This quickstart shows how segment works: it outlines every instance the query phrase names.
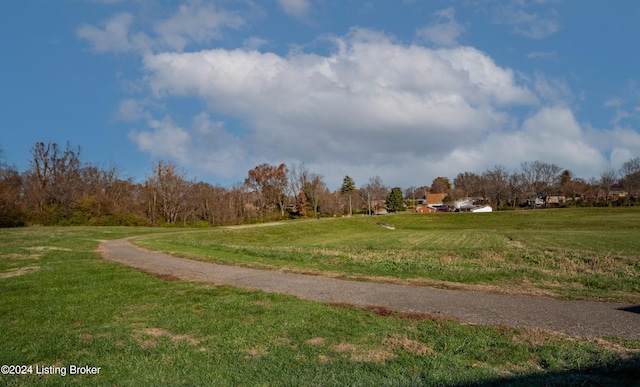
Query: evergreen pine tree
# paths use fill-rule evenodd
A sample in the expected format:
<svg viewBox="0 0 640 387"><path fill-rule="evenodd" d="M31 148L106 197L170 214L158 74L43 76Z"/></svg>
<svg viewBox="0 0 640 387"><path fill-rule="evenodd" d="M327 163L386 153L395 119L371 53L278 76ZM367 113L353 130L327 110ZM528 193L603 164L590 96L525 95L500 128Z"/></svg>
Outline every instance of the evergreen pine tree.
<svg viewBox="0 0 640 387"><path fill-rule="evenodd" d="M340 190L342 194L344 194L348 195L349 201L349 216L353 215L352 214L351 194L355 189L355 183L354 181L351 177L347 175L344 179Z"/></svg>
<svg viewBox="0 0 640 387"><path fill-rule="evenodd" d="M392 212L395 212L404 210L404 201L402 191L400 187L394 187L391 191L386 201L387 209Z"/></svg>

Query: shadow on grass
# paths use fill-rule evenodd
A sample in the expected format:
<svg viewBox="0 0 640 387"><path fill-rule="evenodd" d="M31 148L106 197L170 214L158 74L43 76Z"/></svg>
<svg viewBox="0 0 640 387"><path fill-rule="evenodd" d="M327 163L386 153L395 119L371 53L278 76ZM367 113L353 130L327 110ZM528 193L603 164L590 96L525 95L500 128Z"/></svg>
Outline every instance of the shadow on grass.
<svg viewBox="0 0 640 387"><path fill-rule="evenodd" d="M620 362L591 367L560 372L549 372L531 375L516 377L506 377L487 380L482 382L464 384L452 384L451 387L498 386L614 386L618 387L623 386L640 386L640 355L637 355Z"/></svg>

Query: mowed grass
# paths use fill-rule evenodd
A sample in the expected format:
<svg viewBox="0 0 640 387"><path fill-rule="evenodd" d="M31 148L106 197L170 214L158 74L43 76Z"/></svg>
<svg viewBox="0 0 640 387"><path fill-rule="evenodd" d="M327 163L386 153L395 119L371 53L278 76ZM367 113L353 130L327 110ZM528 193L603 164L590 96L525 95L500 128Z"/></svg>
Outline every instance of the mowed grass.
<svg viewBox="0 0 640 387"><path fill-rule="evenodd" d="M405 214L381 217L360 217L283 223L267 227L218 228L195 233L146 237L134 242L142 246L189 258L205 259L221 263L279 270L335 276L346 278L506 293L539 295L571 299L588 299L640 303L640 210L636 208L611 209L605 208L499 212L484 214L454 213L420 214ZM380 221L394 225L395 231L377 225Z"/></svg>
<svg viewBox="0 0 640 387"><path fill-rule="evenodd" d="M265 293L209 284L164 280L115 263L102 260L94 250L100 240L165 230L126 228L46 228L0 229L0 365L32 365L32 373L25 375L0 374L0 385L12 386L27 385L243 385L247 386L354 385L519 385L632 385L640 379L640 340L578 338L534 330L462 325L454 321L434 320L427 316L376 309L362 310L343 305L332 305L300 300L290 296ZM322 238L308 233L315 225L300 224L292 228L285 225L262 230L263 243L270 241L270 233L306 234L319 248L336 249L338 244L321 245ZM101 367L98 375L35 375L36 368L55 367L69 371L71 365ZM373 240L373 249L383 241ZM354 249L369 248L351 244Z"/></svg>

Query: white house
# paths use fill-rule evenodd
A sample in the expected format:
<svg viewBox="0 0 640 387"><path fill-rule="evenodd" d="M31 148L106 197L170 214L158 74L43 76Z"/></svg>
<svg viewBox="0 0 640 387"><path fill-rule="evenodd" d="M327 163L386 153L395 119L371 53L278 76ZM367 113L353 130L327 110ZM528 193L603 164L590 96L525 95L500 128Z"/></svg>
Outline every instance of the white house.
<svg viewBox="0 0 640 387"><path fill-rule="evenodd" d="M492 207L489 205L485 205L483 206L475 206L477 207L473 209L470 211L475 213L478 212L478 213L485 212L492 212Z"/></svg>
<svg viewBox="0 0 640 387"><path fill-rule="evenodd" d="M469 205L465 206L461 206L459 209L460 212L470 212L477 213L488 212L492 212L492 207L488 205L479 206L477 205Z"/></svg>

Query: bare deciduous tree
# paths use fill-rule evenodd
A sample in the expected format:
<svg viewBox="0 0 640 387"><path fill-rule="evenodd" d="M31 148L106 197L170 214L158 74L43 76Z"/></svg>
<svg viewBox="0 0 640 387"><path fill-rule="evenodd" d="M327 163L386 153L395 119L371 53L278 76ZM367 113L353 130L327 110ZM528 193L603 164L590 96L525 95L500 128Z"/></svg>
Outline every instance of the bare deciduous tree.
<svg viewBox="0 0 640 387"><path fill-rule="evenodd" d="M603 171L600 175L599 185L600 185L604 193L605 202L609 202L611 199L611 193L612 187L616 184L617 180L616 175L617 177L616 171L610 168Z"/></svg>
<svg viewBox="0 0 640 387"><path fill-rule="evenodd" d="M321 201L322 196L326 193L327 189L322 177L322 176L314 173L310 173L304 177L305 182L303 186L303 191L306 197L314 211L315 216L319 218L319 208Z"/></svg>
<svg viewBox="0 0 640 387"><path fill-rule="evenodd" d="M32 157L31 162L31 169L24 175L27 181L25 194L32 206L33 210L39 214L44 222L50 221L44 213L45 206L50 205L58 206L67 214L81 191L80 171L81 165L79 157L81 148L72 148L68 142L65 150L61 150L56 143L37 142L31 150Z"/></svg>
<svg viewBox="0 0 640 387"><path fill-rule="evenodd" d="M20 208L19 194L22 184L22 179L19 173L15 168L8 165L2 156L2 151L0 148L0 227L11 227L23 224L21 220L22 215Z"/></svg>
<svg viewBox="0 0 640 387"><path fill-rule="evenodd" d="M179 218L186 209L187 205L187 193L190 183L186 180L185 173L179 170L177 166L171 162L167 162L160 160L153 169L153 175L148 178L145 184L148 193L149 207L152 223L157 224L159 217L168 223L173 224L177 222Z"/></svg>
<svg viewBox="0 0 640 387"><path fill-rule="evenodd" d="M510 174L504 166L495 166L488 170L483 174L482 178L486 187L485 191L493 207L497 208L505 204L509 193L509 180Z"/></svg>
<svg viewBox="0 0 640 387"><path fill-rule="evenodd" d="M636 157L624 163L623 164L619 171L620 176L622 185L629 194L628 204L631 205L631 195L635 195L635 200L637 201L640 194L640 157Z"/></svg>
<svg viewBox="0 0 640 387"><path fill-rule="evenodd" d="M529 199L535 199L541 196L545 197L549 196L550 191L558 182L561 169L559 166L537 160L532 162L525 162L520 165L521 174L527 195Z"/></svg>
<svg viewBox="0 0 640 387"><path fill-rule="evenodd" d="M481 178L477 174L468 172L464 172L458 174L454 180L454 186L455 190L459 192L456 199L464 199L478 195L480 191Z"/></svg>
<svg viewBox="0 0 640 387"><path fill-rule="evenodd" d="M303 163L293 165L289 170L288 177L288 183L289 195L292 200L293 207L295 207L295 211L302 216L306 216L306 197L304 197L303 187L305 182L306 176L310 173Z"/></svg>
<svg viewBox="0 0 640 387"><path fill-rule="evenodd" d="M370 178L368 183L360 188L360 192L363 200L367 205L367 209L370 216L372 211L377 212L378 208L381 207L383 201L387 196L390 190L387 186L385 186L382 180L378 175L374 177Z"/></svg>

